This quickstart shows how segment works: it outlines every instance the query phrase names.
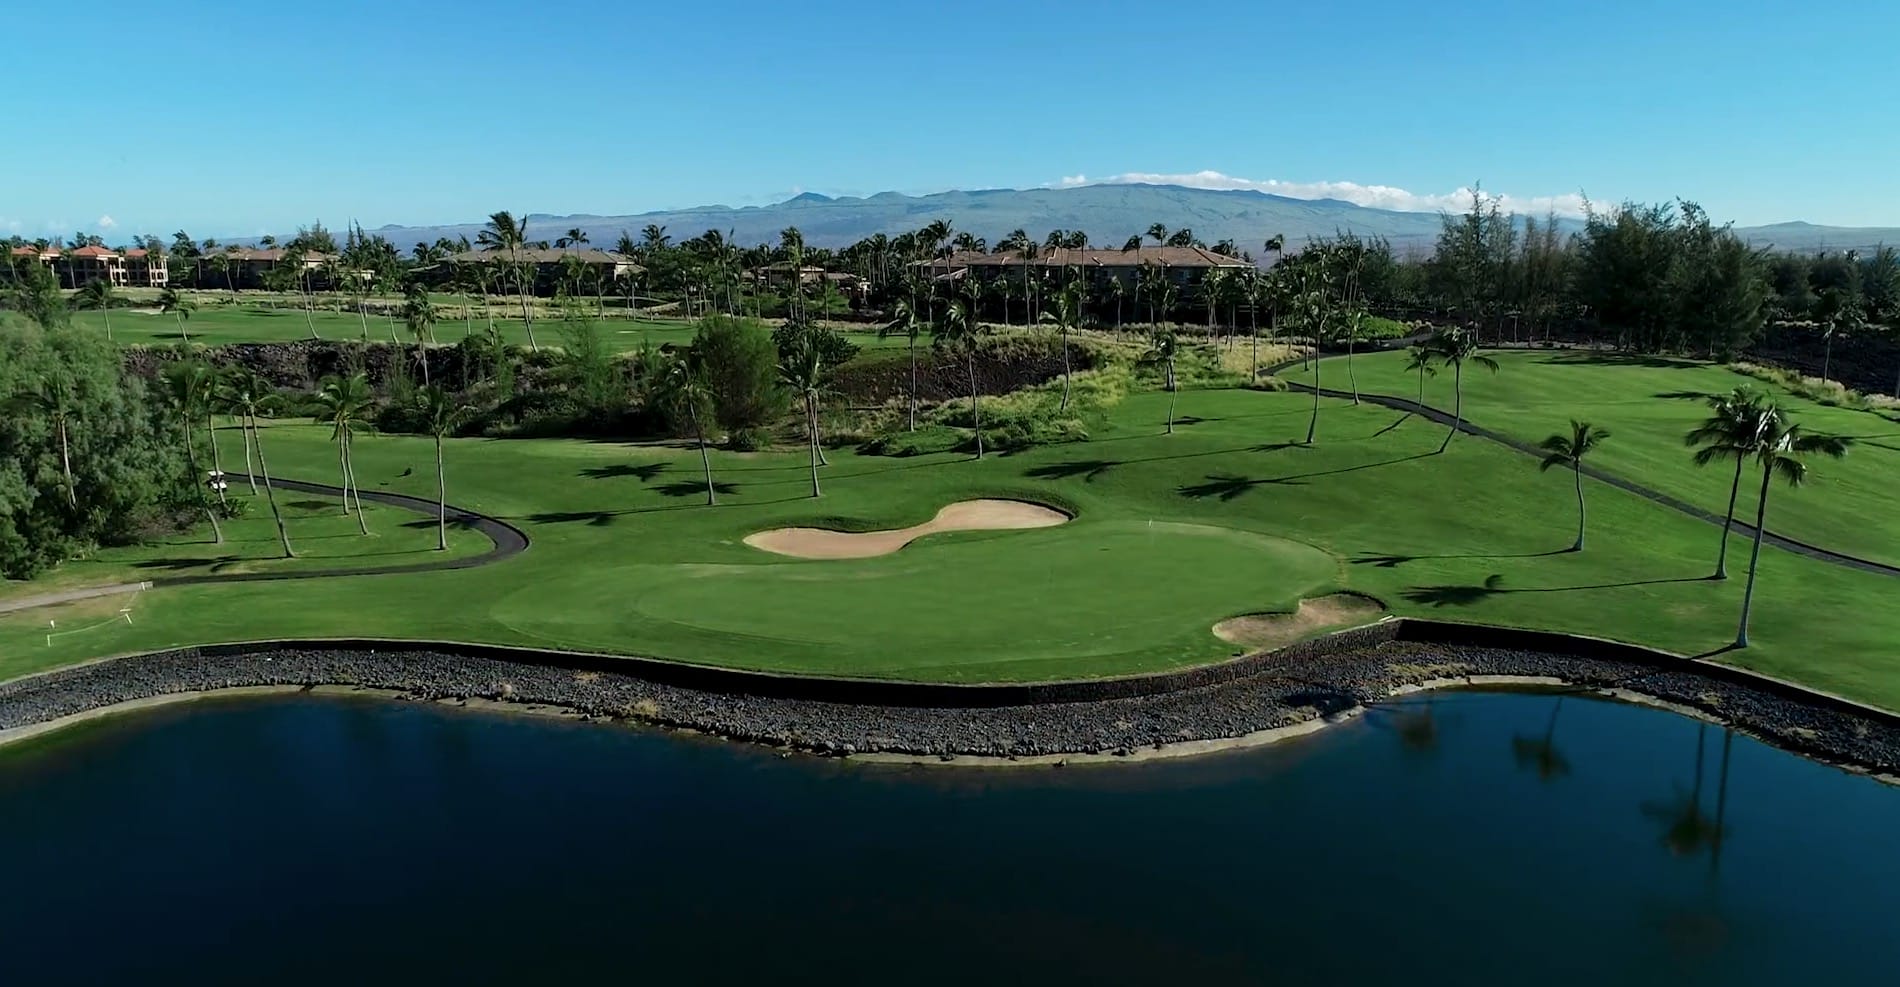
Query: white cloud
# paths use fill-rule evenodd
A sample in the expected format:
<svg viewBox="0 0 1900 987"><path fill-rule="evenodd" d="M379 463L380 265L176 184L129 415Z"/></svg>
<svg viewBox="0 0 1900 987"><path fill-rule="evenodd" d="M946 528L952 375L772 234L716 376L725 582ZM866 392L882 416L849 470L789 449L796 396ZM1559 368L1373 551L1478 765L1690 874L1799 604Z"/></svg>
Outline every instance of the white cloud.
<svg viewBox="0 0 1900 987"><path fill-rule="evenodd" d="M101 231L109 230L113 228L117 225L115 220L108 214L99 217L95 224L96 228Z"/></svg>
<svg viewBox="0 0 1900 987"><path fill-rule="evenodd" d="M1395 187L1342 181L1293 182L1274 179L1260 180L1241 178L1207 170L1188 174L1126 173L1092 180L1081 174L1061 178L1056 187L1114 184L1155 184L1217 190L1251 190L1298 199L1336 199L1367 207L1413 212L1462 211L1469 206L1472 190L1464 187L1443 194L1422 194ZM1585 214L1585 200L1581 194L1527 197L1486 192L1486 197L1497 200L1506 212L1541 214L1551 211L1563 216L1580 217Z"/></svg>

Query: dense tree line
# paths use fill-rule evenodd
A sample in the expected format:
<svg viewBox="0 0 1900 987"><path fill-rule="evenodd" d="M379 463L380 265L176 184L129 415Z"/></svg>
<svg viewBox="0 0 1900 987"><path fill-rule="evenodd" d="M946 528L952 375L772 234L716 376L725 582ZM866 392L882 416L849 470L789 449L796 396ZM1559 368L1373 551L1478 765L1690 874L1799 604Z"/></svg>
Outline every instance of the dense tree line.
<svg viewBox="0 0 1900 987"><path fill-rule="evenodd" d="M97 545L129 542L150 526L170 522L193 506L195 479L187 467L184 443L160 400L139 379L123 371L118 349L98 335L60 327L46 329L0 312L0 576L26 578Z"/></svg>

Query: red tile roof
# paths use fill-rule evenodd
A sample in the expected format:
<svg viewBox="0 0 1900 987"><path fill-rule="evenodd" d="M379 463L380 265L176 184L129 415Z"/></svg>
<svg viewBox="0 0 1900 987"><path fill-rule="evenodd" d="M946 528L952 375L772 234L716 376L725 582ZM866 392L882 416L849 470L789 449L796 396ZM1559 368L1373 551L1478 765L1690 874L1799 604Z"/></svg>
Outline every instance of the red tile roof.
<svg viewBox="0 0 1900 987"><path fill-rule="evenodd" d="M89 245L75 249L71 252L73 257L104 258L115 258L119 256L116 252L102 246L94 245Z"/></svg>

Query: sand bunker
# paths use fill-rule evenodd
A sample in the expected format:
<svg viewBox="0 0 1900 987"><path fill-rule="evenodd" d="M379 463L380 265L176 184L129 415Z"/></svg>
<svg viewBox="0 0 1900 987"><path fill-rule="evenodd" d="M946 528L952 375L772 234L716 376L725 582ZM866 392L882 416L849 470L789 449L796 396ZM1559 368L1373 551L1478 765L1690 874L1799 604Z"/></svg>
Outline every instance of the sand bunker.
<svg viewBox="0 0 1900 987"><path fill-rule="evenodd" d="M1284 646L1319 631L1367 621L1383 613L1385 607L1368 597L1342 593L1300 601L1295 613L1246 615L1225 620L1215 625L1212 631L1221 639L1253 649L1269 649Z"/></svg>
<svg viewBox="0 0 1900 987"><path fill-rule="evenodd" d="M745 538L745 544L770 552L809 559L848 559L881 556L895 552L919 537L945 531L1042 528L1063 524L1070 520L1068 515L1044 506L1013 500L984 499L954 503L943 508L931 521L908 528L862 533L849 533L816 528L780 528L756 533Z"/></svg>

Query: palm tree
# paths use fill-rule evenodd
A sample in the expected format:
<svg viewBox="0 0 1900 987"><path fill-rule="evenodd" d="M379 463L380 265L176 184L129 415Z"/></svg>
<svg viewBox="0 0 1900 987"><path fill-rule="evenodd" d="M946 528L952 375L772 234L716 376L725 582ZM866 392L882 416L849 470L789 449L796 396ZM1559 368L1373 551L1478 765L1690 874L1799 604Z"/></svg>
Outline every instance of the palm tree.
<svg viewBox="0 0 1900 987"><path fill-rule="evenodd" d="M314 419L316 423L332 425L332 439L338 446L345 515L350 514L352 490L357 490L351 452L352 437L356 432L370 429L369 412L374 403L366 374L359 372L348 377L330 376L323 380L315 397L319 410ZM369 535L359 492L355 496L355 511L362 535Z"/></svg>
<svg viewBox="0 0 1900 987"><path fill-rule="evenodd" d="M188 345L190 341L186 329L186 324L195 306L175 288L168 286L162 290L159 301L161 311L173 313L177 320L183 342Z"/></svg>
<svg viewBox="0 0 1900 987"><path fill-rule="evenodd" d="M508 252L510 266L516 274L525 329L531 350L539 351L533 332L532 319L528 298L531 288L530 283L519 262L519 252L526 244L526 219L517 221L508 210L491 214L484 229L477 234L477 241L485 250Z"/></svg>
<svg viewBox="0 0 1900 987"><path fill-rule="evenodd" d="M1421 344L1414 344L1408 351L1408 362L1404 369L1408 372L1416 372L1418 383L1417 404L1421 409L1424 405L1424 391L1426 376L1436 376L1436 353L1430 348Z"/></svg>
<svg viewBox="0 0 1900 987"><path fill-rule="evenodd" d="M1581 480L1581 464L1584 458L1611 435L1608 431L1588 423L1572 419L1569 435L1553 434L1539 444L1546 454L1540 464L1540 472L1559 466L1567 466L1572 469L1579 512L1579 523L1576 541L1571 550L1578 553L1584 549L1586 512L1584 494Z"/></svg>
<svg viewBox="0 0 1900 987"><path fill-rule="evenodd" d="M79 292L75 299L76 307L83 309L96 309L101 311L109 341L114 338L110 318L110 308L116 300L114 289L108 278L98 278L88 282Z"/></svg>
<svg viewBox="0 0 1900 987"><path fill-rule="evenodd" d="M418 344L417 359L422 368L425 386L429 383L429 376L427 346L434 342L433 327L437 320L437 312L431 300L426 286L418 281L412 281L404 290L405 297L402 312L404 322Z"/></svg>
<svg viewBox="0 0 1900 987"><path fill-rule="evenodd" d="M659 386L662 400L687 417L693 429L701 456L709 507L716 504L715 488L711 471L703 422L705 411L711 400L711 393L703 371L688 359L675 355L660 370Z"/></svg>
<svg viewBox="0 0 1900 987"><path fill-rule="evenodd" d="M1164 245L1167 243L1169 236L1169 230L1164 224L1158 223L1153 223L1146 232L1147 236L1155 241L1157 246Z"/></svg>
<svg viewBox="0 0 1900 987"><path fill-rule="evenodd" d="M779 369L781 380L803 399L806 422L813 498L821 497L819 474L820 454L818 427L819 402L825 387L825 351L813 331L808 328L795 336Z"/></svg>
<svg viewBox="0 0 1900 987"><path fill-rule="evenodd" d="M1769 402L1761 408L1751 453L1763 469L1748 578L1735 646L1742 649L1748 646L1748 628L1764 531L1767 500L1773 476L1780 475L1791 488L1801 486L1807 478L1807 466L1802 457L1812 455L1823 455L1838 459L1846 455L1853 440L1841 436L1807 433L1800 425L1791 423L1779 407Z"/></svg>
<svg viewBox="0 0 1900 987"><path fill-rule="evenodd" d="M60 448L62 475L70 506L77 510L76 483L71 463L69 428L72 406L75 400L74 380L61 369L34 380L31 389L22 392L7 404L18 406L19 410L35 412L51 421L54 425Z"/></svg>
<svg viewBox="0 0 1900 987"><path fill-rule="evenodd" d="M1554 732L1562 706L1564 696L1558 696L1553 705L1546 729L1541 738L1514 735L1512 741L1514 756L1520 767L1533 769L1541 780L1550 781L1569 773L1571 769L1569 762L1554 745Z"/></svg>
<svg viewBox="0 0 1900 987"><path fill-rule="evenodd" d="M462 425L472 410L469 406L457 403L443 387L431 384L424 387L418 396L418 406L427 430L434 440L438 494L438 551L447 550L446 533L446 490L444 460L444 439Z"/></svg>
<svg viewBox="0 0 1900 987"><path fill-rule="evenodd" d="M1685 444L1697 448L1693 460L1696 466L1703 467L1721 460L1733 460L1735 466L1714 579L1726 579L1726 557L1738 499L1740 482L1746 460L1753 451L1763 419L1761 413L1766 399L1748 387L1738 387L1729 394L1709 397L1711 415L1685 436Z"/></svg>
<svg viewBox="0 0 1900 987"><path fill-rule="evenodd" d="M1151 331L1149 348L1144 355L1145 360L1163 365L1164 385L1169 394L1169 400L1166 433L1171 435L1174 430L1175 401L1178 393L1175 366L1178 344L1177 336L1173 329L1165 325L1157 325Z"/></svg>
<svg viewBox="0 0 1900 987"><path fill-rule="evenodd" d="M173 364L164 371L161 379L170 406L178 415L190 470L190 482L197 493L213 529L215 545L224 541L216 512L205 493L198 470L193 437L193 424L198 418L201 408L208 402L212 385L212 372L206 365L194 361Z"/></svg>
<svg viewBox="0 0 1900 987"><path fill-rule="evenodd" d="M566 234L556 239L555 246L561 249L579 248L591 243L587 234L578 228L570 228Z"/></svg>
<svg viewBox="0 0 1900 987"><path fill-rule="evenodd" d="M1476 336L1469 330L1461 328L1449 328L1436 333L1426 344L1439 360L1454 367L1454 386L1455 390L1454 421L1438 451L1443 454L1462 425L1462 369L1465 363L1470 362L1496 373L1500 367L1497 361L1480 353Z"/></svg>
<svg viewBox="0 0 1900 987"><path fill-rule="evenodd" d="M933 344L962 355L965 359L970 385L970 398L977 459L982 459L984 451L975 360L981 333L981 325L969 316L968 311L961 301L951 301L932 325Z"/></svg>
<svg viewBox="0 0 1900 987"><path fill-rule="evenodd" d="M1063 363L1063 391L1059 411L1066 412L1070 401L1072 381L1069 336L1072 331L1079 328L1084 300L1082 283L1077 278L1056 294L1053 313L1045 311L1042 316L1043 321L1051 322L1057 326L1060 334Z"/></svg>
<svg viewBox="0 0 1900 987"><path fill-rule="evenodd" d="M881 327L878 333L880 339L895 336L906 337L909 355L910 381L907 417L907 430L915 431L917 404L917 376L916 345L919 337L925 328L925 322L913 308L908 299L899 298L894 305L892 321Z"/></svg>
<svg viewBox="0 0 1900 987"><path fill-rule="evenodd" d="M226 408L240 417L240 427L248 432L250 438L247 444L247 464L251 448L255 448L257 469L263 476L263 486L278 533L285 559L296 557L275 498L257 424L257 416L262 411L268 411L276 405L277 399L273 389L260 374L241 368L234 368L225 374L219 388L221 402ZM257 488L256 478L252 477L253 494Z"/></svg>

